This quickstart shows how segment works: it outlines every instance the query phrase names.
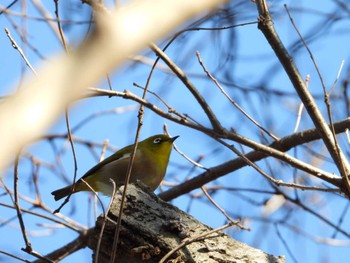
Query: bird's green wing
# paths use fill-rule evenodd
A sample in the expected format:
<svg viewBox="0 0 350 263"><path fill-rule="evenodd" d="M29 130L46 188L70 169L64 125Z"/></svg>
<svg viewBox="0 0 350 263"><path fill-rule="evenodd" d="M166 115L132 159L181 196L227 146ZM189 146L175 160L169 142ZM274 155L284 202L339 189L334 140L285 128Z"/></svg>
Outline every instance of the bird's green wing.
<svg viewBox="0 0 350 263"><path fill-rule="evenodd" d="M85 179L89 176L97 172L102 167L114 161L125 158L129 158L130 157L131 149L132 151L131 145L130 145L123 148L118 151L97 164L85 173L81 178L81 179Z"/></svg>

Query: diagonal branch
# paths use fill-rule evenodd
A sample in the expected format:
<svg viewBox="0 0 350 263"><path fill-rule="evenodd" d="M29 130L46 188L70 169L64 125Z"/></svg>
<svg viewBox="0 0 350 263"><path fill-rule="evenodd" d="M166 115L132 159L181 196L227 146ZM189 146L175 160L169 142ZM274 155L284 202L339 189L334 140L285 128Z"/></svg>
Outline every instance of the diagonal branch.
<svg viewBox="0 0 350 263"><path fill-rule="evenodd" d="M92 235L95 229L91 228L82 233L75 239L69 243L58 249L46 255L45 257L54 260L54 262L57 262L63 259L77 251L86 247L89 239ZM41 259L32 262L35 263L41 263L48 262Z"/></svg>
<svg viewBox="0 0 350 263"><path fill-rule="evenodd" d="M207 183L212 181L227 174L247 166L247 163L241 158L236 158L234 159L222 164L211 168L197 176L170 189L164 192L159 195L163 200L168 201L187 193L188 193L195 189L199 188ZM286 152L292 148L305 143L320 139L320 135L317 131L317 129L310 129L282 138L281 140L274 142L267 146L268 147L278 150L282 152ZM314 175L344 191L346 190L342 182L341 178L317 168L307 164L304 166L298 168L302 170ZM259 150L249 152L244 156L251 161L256 162L267 157L267 155ZM334 123L334 127L337 134L343 132L350 127L350 117L345 120L340 122ZM296 167L295 162L288 162L291 166ZM308 172L307 169L311 169ZM298 160L297 161L302 162Z"/></svg>
<svg viewBox="0 0 350 263"><path fill-rule="evenodd" d="M348 183L347 177L350 173L350 165L341 149L337 146L330 128L325 120L312 96L306 86L294 62L292 57L291 57L281 41L274 27L272 19L269 12L267 4L265 0L256 0L259 14L259 28L265 36L285 70L295 89L303 103L317 130L320 134L321 138L325 144L341 175L347 188L348 196L350 193L350 186Z"/></svg>
<svg viewBox="0 0 350 263"><path fill-rule="evenodd" d="M177 76L184 84L196 99L206 114L209 119L214 130L220 131L222 130L222 126L209 106L206 101L199 92L189 79L188 79L186 75L159 47L157 47L154 43L150 44L151 49L156 53L156 55L160 57L169 67Z"/></svg>
<svg viewBox="0 0 350 263"><path fill-rule="evenodd" d="M155 41L165 36L182 24L200 14L213 10L228 0L194 0L190 1L180 0L155 0L153 1L137 1L111 11L111 15L100 15L97 20L95 31L88 39L68 56L62 55L44 69L39 72L39 78L28 83L18 92L0 104L0 123L4 124L1 129L0 136L0 144L2 148L0 152L0 170L4 169L14 158L19 149L41 135L58 117L69 103L80 95L84 88L101 79L107 72L120 66L132 54L139 52L151 41ZM173 12L163 12L169 9Z"/></svg>
<svg viewBox="0 0 350 263"><path fill-rule="evenodd" d="M283 161L296 168L319 178L339 188L344 192L347 192L340 178L333 174L324 171L300 160L286 153L290 149L299 145L316 140L321 138L317 129L306 130L283 138L268 145L261 144L238 134L225 130L221 133L197 124L185 119L163 111L155 105L137 96L129 91L119 92L93 88L88 88L89 93L84 97L99 96L117 96L135 101L143 105L157 114L172 121L186 126L202 132L216 139L222 138L231 140L249 147L255 150L245 155L252 163L268 157L273 157L279 160ZM167 191L161 195L164 200L169 200L196 189L209 182L247 165L247 163L241 158L237 158L230 161L212 168L198 176ZM334 123L335 133L340 133L350 128L350 117L340 122Z"/></svg>

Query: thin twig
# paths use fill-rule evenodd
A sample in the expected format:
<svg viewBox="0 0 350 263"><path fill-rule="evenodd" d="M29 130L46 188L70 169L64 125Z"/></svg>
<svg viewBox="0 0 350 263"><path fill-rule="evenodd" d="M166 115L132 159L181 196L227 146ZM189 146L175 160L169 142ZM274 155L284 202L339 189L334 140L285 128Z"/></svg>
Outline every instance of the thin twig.
<svg viewBox="0 0 350 263"><path fill-rule="evenodd" d="M165 46L163 49L164 52L178 37L184 33L194 31L211 31L226 30L238 27L256 24L258 23L255 21L251 22L248 22L234 25L219 27L193 27L187 28L175 33L174 35Z"/></svg>
<svg viewBox="0 0 350 263"><path fill-rule="evenodd" d="M75 184L76 184L77 172L78 168L76 154L75 150L74 143L71 131L69 119L68 109L66 109L65 112L65 119L67 131L68 139L72 151L73 157L74 171L73 182L70 193L69 194L65 199L63 203L54 211L54 213L58 213L62 208L63 206L69 202L71 196L74 192Z"/></svg>
<svg viewBox="0 0 350 263"><path fill-rule="evenodd" d="M35 193L36 199L38 204L42 203L42 201L39 188L38 183L39 170L41 166L34 158L30 158L32 166L32 179L35 191Z"/></svg>
<svg viewBox="0 0 350 263"><path fill-rule="evenodd" d="M42 214L37 213L27 209L21 208L20 209L22 213L25 213L35 215L35 216L40 217L45 219L56 223L64 226L78 233L81 233L81 229L76 228L70 224L68 224L66 223ZM9 208L16 209L16 207L15 206L11 206L9 205L4 203L0 203L0 207L1 206Z"/></svg>
<svg viewBox="0 0 350 263"><path fill-rule="evenodd" d="M2 8L1 12L0 10L0 15L3 15L1 14L6 13L6 11L12 7L17 1L18 0L13 0L12 2L8 4L5 8Z"/></svg>
<svg viewBox="0 0 350 263"><path fill-rule="evenodd" d="M278 195L279 194L283 195L285 199L294 204L298 206L309 213L313 215L328 225L332 227L344 235L348 238L350 238L350 233L349 233L342 229L340 227L333 223L328 219L324 216L319 213L319 211L316 211L312 209L307 206L301 201L298 199L292 198L281 191L277 188L275 188L275 189Z"/></svg>
<svg viewBox="0 0 350 263"><path fill-rule="evenodd" d="M106 77L108 85L110 90L112 91L113 89L109 74L106 74Z"/></svg>
<svg viewBox="0 0 350 263"><path fill-rule="evenodd" d="M342 224L342 223L347 222L346 215L348 214L350 206L350 202L347 202L342 212L339 216L339 217L337 225L340 228ZM338 232L339 231L335 230L332 236L333 239L335 239L335 238L338 233Z"/></svg>
<svg viewBox="0 0 350 263"><path fill-rule="evenodd" d="M200 55L199 51L196 51L196 55L198 59L199 64L201 65L204 71L207 75L215 84L220 90L224 95L231 103L235 107L245 116L254 124L260 129L263 131L276 141L280 140L279 139L279 138L266 129L254 119L239 106L229 95L220 84L217 80L209 71L204 64Z"/></svg>
<svg viewBox="0 0 350 263"><path fill-rule="evenodd" d="M111 178L110 177L110 181L113 187L112 196L108 206L105 213L104 214L104 219L101 228L100 234L98 239L96 248L95 253L95 263L98 263L99 253L100 248L104 231L105 226L107 222L108 214L110 210L112 204L115 198L116 190L116 186L117 188L115 181Z"/></svg>
<svg viewBox="0 0 350 263"><path fill-rule="evenodd" d="M293 132L296 133L298 130L301 118L301 117L304 107L303 103L300 103L299 107L298 112L297 118L294 130ZM307 89L308 87L308 85L310 80L310 76L309 73L306 77L305 81L306 87Z"/></svg>
<svg viewBox="0 0 350 263"><path fill-rule="evenodd" d="M244 161L248 165L255 169L256 171L262 175L272 183L277 186L284 186L288 187L304 189L302 188L305 186L293 183L288 183L281 181L283 180L278 180L269 175L265 172L258 166L248 158L247 159L247 155L245 155L238 151L234 146L230 145L224 141L222 140L217 139L217 141L224 145L231 150ZM289 158L293 158L295 157L289 156Z"/></svg>
<svg viewBox="0 0 350 263"><path fill-rule="evenodd" d="M82 229L86 230L86 227L61 214L56 214L55 216L65 221L66 222L63 222L45 215L34 212L30 210L21 208L21 212L31 214L36 216L41 217L54 222L65 226L75 231L80 233ZM29 203L34 207L38 207L42 209L48 213L52 215L53 211L47 207L42 203L38 203L37 200L33 200L25 196L21 196L19 193L19 198ZM2 178L0 178L0 182L12 201L13 205L14 204L14 200L12 196L13 192L8 188ZM0 203L0 205L8 208L15 209L17 208L4 203Z"/></svg>
<svg viewBox="0 0 350 263"><path fill-rule="evenodd" d="M108 139L105 139L103 143L103 145L100 157L100 162L104 160L107 147L108 147L109 141Z"/></svg>
<svg viewBox="0 0 350 263"><path fill-rule="evenodd" d="M283 237L279 230L278 225L276 222L274 225L276 232L277 235L280 240L286 249L286 250L289 254L290 255L292 260L294 261L292 262L298 263L298 262L292 252L292 250L289 245Z"/></svg>
<svg viewBox="0 0 350 263"><path fill-rule="evenodd" d="M259 13L259 23L258 27L265 36L285 70L304 105L315 126L320 133L321 137L334 161L344 181L345 181L350 173L350 166L347 160L341 150L338 151L332 132L322 115L313 97L307 89L299 71L280 39L275 29L265 0L256 0ZM350 185L344 182L345 188L341 189L348 195L350 195Z"/></svg>
<svg viewBox="0 0 350 263"><path fill-rule="evenodd" d="M55 260L50 262L57 262L61 260L79 250L86 247L88 243L89 239L93 234L94 232L94 228L91 228L81 233L80 234L77 238L61 247L50 253L44 257L48 258ZM46 261L40 260L33 261L32 263L42 263Z"/></svg>
<svg viewBox="0 0 350 263"><path fill-rule="evenodd" d="M203 132L214 138L220 138L220 137L232 140L257 150L247 154L250 160L255 161L260 160L268 156L272 156L278 159L286 162L292 166L318 177L338 187L342 187L336 175L328 173L307 163L301 161L285 153L283 153L294 147L311 141L321 139L317 129L306 130L283 138L268 145L264 145L256 142L232 132L223 134L219 134L207 128L182 119L163 111L156 106L128 91L122 92L110 91L93 88L88 88L92 92L97 92L93 95L100 96L105 95L109 96L111 94L136 101L139 103L144 105L159 115L170 120ZM182 190L179 192L188 193L190 184L189 181L196 180L195 188L198 188L208 182L207 179L212 180L233 171L228 167L237 167L236 170L246 165L241 159L229 161L225 164L217 166L218 170L214 169L216 172L211 171L202 174L203 176L201 180L206 180L199 184L200 180L192 179L185 183L187 187L182 186ZM349 118L334 125L337 133L343 132L349 125L350 120ZM176 186L173 193L180 191ZM194 185L192 185L191 190L193 190ZM207 175L210 174L216 178ZM225 166L228 170L224 170ZM173 190L171 189L166 192Z"/></svg>
<svg viewBox="0 0 350 263"><path fill-rule="evenodd" d="M343 68L345 62L344 58L341 62L340 69L339 67L338 73L331 88L330 89L327 93L329 95L330 95L336 86L337 83L340 77L341 72Z"/></svg>
<svg viewBox="0 0 350 263"><path fill-rule="evenodd" d="M67 197L57 210L55 210L55 213L60 211L61 208L67 203L68 203L70 198L74 191L77 176L77 172L78 168L76 155L74 143L70 126L68 108L66 108L65 111L65 120L67 131L69 143L72 151L73 157L74 170L73 183L71 190L71 191ZM59 14L58 0L54 0L55 6L55 13L57 21L57 24L62 44L66 53L69 54L68 46L67 46L63 31L61 25Z"/></svg>
<svg viewBox="0 0 350 263"><path fill-rule="evenodd" d="M181 70L163 51L157 46L153 43L151 43L150 46L153 51L162 59L184 84L192 94L206 114L213 127L213 129L218 131L222 131L222 127L219 121L210 107L200 93L192 83L187 77L184 71Z"/></svg>
<svg viewBox="0 0 350 263"><path fill-rule="evenodd" d="M16 156L14 166L14 205L17 213L17 217L19 221L20 226L22 235L25 243L26 248L22 248L23 251L27 252L27 253L45 261L46 262L52 262L51 260L43 256L39 253L33 250L33 249L27 235L25 226L21 210L19 203L18 192L18 167L20 154L19 152Z"/></svg>
<svg viewBox="0 0 350 263"><path fill-rule="evenodd" d="M21 229L22 234L25 244L25 251L30 252L32 249L31 244L28 238L26 233L26 229L24 223L21 210L19 203L18 194L18 169L19 159L20 153L16 155L16 157L14 165L14 205L16 209L17 215Z"/></svg>
<svg viewBox="0 0 350 263"><path fill-rule="evenodd" d="M176 247L167 253L159 262L159 263L163 263L173 254L177 251L181 249L182 247L186 246L191 243L198 241L212 234L223 230L233 225L233 223L229 223L222 226L204 233L200 235L190 238L186 239L182 242Z"/></svg>
<svg viewBox="0 0 350 263"><path fill-rule="evenodd" d="M9 257L16 259L16 260L28 263L32 263L32 262L21 258L17 256L12 254L5 251L0 250L0 253Z"/></svg>
<svg viewBox="0 0 350 263"><path fill-rule="evenodd" d="M135 137L134 143L130 157L130 158L127 171L126 176L124 183L124 188L122 196L120 205L119 216L117 222L116 229L114 237L113 244L112 254L110 260L111 263L115 262L115 258L117 251L121 226L121 223L123 211L126 199L127 187L131 176L132 168L135 159L138 143L140 132L140 131L142 124L143 109L143 105L141 103L138 118L139 118L138 125Z"/></svg>
<svg viewBox="0 0 350 263"><path fill-rule="evenodd" d="M121 227L121 223L123 212L124 207L126 199L126 195L129 181L131 176L132 168L136 155L139 138L141 130L143 124L144 108L145 106L142 104L140 104L138 118L137 128L134 141L134 145L133 145L131 153L125 180L124 183L124 188L121 200L118 221L117 219L117 224L113 242L113 246L112 253L110 261L112 263L114 263L117 252L120 231ZM143 91L142 100L145 100L149 84L151 77L152 74L150 74L147 80L147 82L144 90Z"/></svg>
<svg viewBox="0 0 350 263"><path fill-rule="evenodd" d="M346 169L347 159L342 158L342 152L335 133L333 122L333 117L331 111L330 99L330 95L335 87L339 78L344 64L344 60L343 59L338 72L338 73L334 82L329 92L325 94L325 102L327 109L328 117L330 122L330 126L335 144L336 150L338 154L344 173L346 173ZM350 181L348 176L343 176L343 180L346 186L350 189Z"/></svg>
<svg viewBox="0 0 350 263"><path fill-rule="evenodd" d="M287 12L293 26L300 38L308 52L315 67L321 82L324 91L325 101L327 108L328 115L330 124L330 130L327 130L327 126L322 127L326 136L323 136L322 138L336 165L342 176L344 183L347 188L349 195L350 193L350 182L348 177L350 174L350 165L343 153L337 141L337 139L333 130L333 120L331 112L329 97L329 93L327 93L327 89L321 73L319 69L315 59L311 51L303 37L297 27L290 13L286 4L284 6ZM321 117L318 124L324 124L325 120L323 118L321 114ZM314 108L315 114L318 109L315 103L315 110ZM340 74L343 65L341 65L338 75ZM317 128L317 123L314 122ZM336 80L334 84L336 84Z"/></svg>
<svg viewBox="0 0 350 263"><path fill-rule="evenodd" d="M234 225L238 227L243 230L246 230L251 231L251 229L244 226L240 224L240 222L236 220L234 220L227 214L225 210L218 205L209 194L204 186L202 186L201 189L202 190L204 194L208 199L223 215Z"/></svg>
<svg viewBox="0 0 350 263"><path fill-rule="evenodd" d="M99 112L94 112L89 115L83 119L81 120L71 128L71 132L73 133L75 132L89 122L100 116L106 115L109 114L121 114L129 111L133 111L137 109L138 108L137 105L128 105L126 106L118 107L110 109L98 111ZM73 139L76 141L77 138L73 135Z"/></svg>
<svg viewBox="0 0 350 263"><path fill-rule="evenodd" d="M100 203L103 215L105 213L105 209L102 201L98 194L94 189L87 181L82 178L78 179L81 180L89 189L92 193L96 196Z"/></svg>
<svg viewBox="0 0 350 263"><path fill-rule="evenodd" d="M343 67L343 62L341 65L336 79L332 87L327 94L327 89L322 76L315 59L311 51L306 42L302 36L295 23L290 13L286 4L284 6L287 12L292 24L308 52L315 67L318 74L324 91L325 101L326 106L329 120L330 124L330 131L326 131L328 134L327 138L326 136L322 137L323 141L325 142L326 146L337 166L342 176L344 183L347 188L349 195L350 193L350 181L348 177L350 174L350 165L343 153L337 141L336 135L333 128L333 118L332 116L329 95L335 86L339 77L341 71ZM320 124L326 122L322 119L320 119ZM328 133L331 132L332 138ZM318 109L316 107L315 111ZM315 124L316 128L318 126Z"/></svg>
<svg viewBox="0 0 350 263"><path fill-rule="evenodd" d="M168 112L171 113L175 114L176 115L181 118L186 119L186 116L183 115L179 113L173 108L163 99L155 92L152 91L148 89L147 92L151 94L157 98L168 108ZM134 86L139 88L143 90L144 90L144 87L141 86L136 83L133 83ZM158 58L159 60L159 57Z"/></svg>
<svg viewBox="0 0 350 263"><path fill-rule="evenodd" d="M60 34L58 29L57 29L55 21L56 23L57 21L51 15L43 6L42 1L38 0L31 0L32 3L38 13L43 17L43 21L45 21L49 27L53 32L56 37L57 40L61 42L60 38Z"/></svg>
<svg viewBox="0 0 350 263"><path fill-rule="evenodd" d="M324 90L325 95L326 93L326 86L320 70L316 61L315 57L314 57L312 52L306 42L295 23L293 18L292 17L290 12L289 11L287 4L284 4L284 6L286 10L290 20L300 39L307 50L314 65L317 73L321 82L321 84Z"/></svg>
<svg viewBox="0 0 350 263"><path fill-rule="evenodd" d="M26 64L30 69L35 76L38 77L38 75L37 73L26 57L22 50L18 45L11 35L11 34L8 28L5 27L5 31L7 36L11 42L13 48L17 50L25 62Z"/></svg>
<svg viewBox="0 0 350 263"><path fill-rule="evenodd" d="M192 164L197 167L205 170L208 170L208 168L207 168L195 161L190 158L181 151L178 148L175 143L173 143L173 147L175 150L177 152L183 157L187 160ZM171 137L167 129L167 125L165 123L163 127L165 134L166 134Z"/></svg>
<svg viewBox="0 0 350 263"><path fill-rule="evenodd" d="M59 0L54 0L55 6L55 13L57 21L57 24L60 36L61 41L63 46L66 53L68 53L68 49L64 35L61 25L61 23L59 15L59 11L58 4Z"/></svg>

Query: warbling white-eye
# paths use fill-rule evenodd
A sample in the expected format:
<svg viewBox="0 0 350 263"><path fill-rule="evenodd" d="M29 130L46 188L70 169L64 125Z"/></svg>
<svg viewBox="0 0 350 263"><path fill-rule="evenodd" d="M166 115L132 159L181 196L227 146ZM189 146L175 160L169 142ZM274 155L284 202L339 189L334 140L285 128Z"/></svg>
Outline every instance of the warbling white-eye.
<svg viewBox="0 0 350 263"><path fill-rule="evenodd" d="M148 138L138 143L138 144L129 182L135 182L139 180L146 185L153 191L158 187L165 175L173 143L179 136L171 137L162 134L158 134ZM56 190L52 192L56 201L67 196L72 192L74 193L82 191L91 191L90 187L94 189L97 192L101 192L106 195L112 196L113 186L109 179L112 178L118 186L124 184L125 179L133 145L129 145L121 149L98 164L85 173L82 178L78 180L74 186L72 185Z"/></svg>

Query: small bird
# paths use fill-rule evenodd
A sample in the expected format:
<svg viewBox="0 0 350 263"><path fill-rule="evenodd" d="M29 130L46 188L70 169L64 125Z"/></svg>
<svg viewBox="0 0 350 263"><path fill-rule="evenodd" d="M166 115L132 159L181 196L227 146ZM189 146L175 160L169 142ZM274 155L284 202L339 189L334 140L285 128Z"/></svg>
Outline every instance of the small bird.
<svg viewBox="0 0 350 263"><path fill-rule="evenodd" d="M91 191L90 187L97 192L101 192L106 195L111 196L113 191L113 186L109 179L112 178L118 186L124 184L128 166L132 151L133 145L130 145L123 148L96 165L83 175L75 184L56 190L51 193L56 201L69 195L71 192L74 193L82 191ZM173 143L179 136L171 137L161 134L150 137L138 143L138 144L129 182L135 182L139 180L149 187L153 191L158 187L165 175Z"/></svg>

